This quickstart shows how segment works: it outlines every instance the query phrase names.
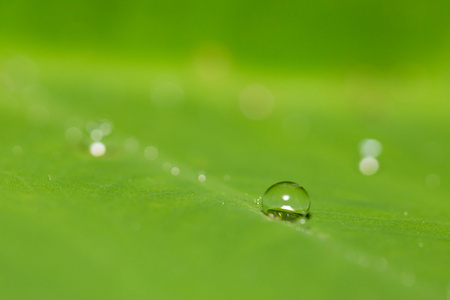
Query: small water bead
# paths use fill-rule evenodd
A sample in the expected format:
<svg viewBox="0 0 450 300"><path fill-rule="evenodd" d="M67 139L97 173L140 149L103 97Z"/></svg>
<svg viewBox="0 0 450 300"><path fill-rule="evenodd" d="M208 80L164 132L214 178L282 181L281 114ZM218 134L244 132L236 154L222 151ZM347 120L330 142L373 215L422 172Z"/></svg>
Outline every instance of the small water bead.
<svg viewBox="0 0 450 300"><path fill-rule="evenodd" d="M180 173L180 169L177 167L173 167L171 170L171 174L175 176L178 176Z"/></svg>
<svg viewBox="0 0 450 300"><path fill-rule="evenodd" d="M204 182L206 181L206 176L203 174L199 174L198 177L198 181L203 183Z"/></svg>
<svg viewBox="0 0 450 300"><path fill-rule="evenodd" d="M377 157L381 154L382 150L382 145L378 140L372 139L365 139L361 140L358 146L359 146L359 150L362 157Z"/></svg>
<svg viewBox="0 0 450 300"><path fill-rule="evenodd" d="M153 146L148 146L144 151L144 155L146 159L151 160L155 160L158 156L158 150L157 148Z"/></svg>
<svg viewBox="0 0 450 300"><path fill-rule="evenodd" d="M112 125L109 121L105 120L103 120L103 122L99 125L99 129L102 133L103 136L107 136L107 135L111 134L113 126Z"/></svg>
<svg viewBox="0 0 450 300"><path fill-rule="evenodd" d="M104 155L106 151L106 148L104 144L100 142L94 142L94 143L90 145L90 153L95 157L99 157Z"/></svg>
<svg viewBox="0 0 450 300"><path fill-rule="evenodd" d="M293 182L284 181L275 184L268 188L261 199L261 204L263 213L269 216L284 220L293 221L300 217L307 216L310 208L310 199L308 194L304 188L298 184Z"/></svg>
<svg viewBox="0 0 450 300"><path fill-rule="evenodd" d="M90 132L90 136L93 141L100 141L103 137L103 132L99 129L95 129Z"/></svg>
<svg viewBox="0 0 450 300"><path fill-rule="evenodd" d="M378 172L379 167L379 163L377 159L373 157L365 157L360 161L359 166L360 172L364 175L368 176L373 175Z"/></svg>

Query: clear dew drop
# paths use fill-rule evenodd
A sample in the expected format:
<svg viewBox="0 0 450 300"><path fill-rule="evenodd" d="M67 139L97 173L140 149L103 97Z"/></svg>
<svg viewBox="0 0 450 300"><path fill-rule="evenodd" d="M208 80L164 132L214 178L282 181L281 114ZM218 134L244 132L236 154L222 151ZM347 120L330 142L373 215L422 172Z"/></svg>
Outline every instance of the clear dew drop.
<svg viewBox="0 0 450 300"><path fill-rule="evenodd" d="M198 181L203 183L204 182L206 181L206 176L205 175L201 173L200 175L199 173L197 180L198 178Z"/></svg>
<svg viewBox="0 0 450 300"><path fill-rule="evenodd" d="M100 142L95 142L90 145L90 153L95 157L99 157L104 155L106 151L106 148L104 144Z"/></svg>
<svg viewBox="0 0 450 300"><path fill-rule="evenodd" d="M102 133L102 136L106 136L110 134L111 134L113 126L112 125L109 121L105 120L103 120L103 122L99 125L99 129Z"/></svg>
<svg viewBox="0 0 450 300"><path fill-rule="evenodd" d="M260 201L263 213L271 217L282 220L293 221L298 219L298 218L307 216L310 208L310 199L308 194L304 188L296 183L292 182L284 181L275 184L268 188L262 197Z"/></svg>
<svg viewBox="0 0 450 300"><path fill-rule="evenodd" d="M144 155L146 159L151 160L155 160L158 156L158 150L157 148L153 146L148 146L144 151Z"/></svg>
<svg viewBox="0 0 450 300"><path fill-rule="evenodd" d="M372 139L365 139L361 140L358 146L359 146L359 150L362 157L377 157L381 154L382 150L382 145L378 140Z"/></svg>
<svg viewBox="0 0 450 300"><path fill-rule="evenodd" d="M175 176L178 176L180 173L180 169L177 167L173 167L171 170L171 174Z"/></svg>
<svg viewBox="0 0 450 300"><path fill-rule="evenodd" d="M373 157L365 157L360 161L359 166L360 172L364 175L368 176L373 175L378 172L379 167L379 163L377 159Z"/></svg>
<svg viewBox="0 0 450 300"><path fill-rule="evenodd" d="M99 129L95 129L90 132L90 136L93 141L100 141L103 137L103 132Z"/></svg>

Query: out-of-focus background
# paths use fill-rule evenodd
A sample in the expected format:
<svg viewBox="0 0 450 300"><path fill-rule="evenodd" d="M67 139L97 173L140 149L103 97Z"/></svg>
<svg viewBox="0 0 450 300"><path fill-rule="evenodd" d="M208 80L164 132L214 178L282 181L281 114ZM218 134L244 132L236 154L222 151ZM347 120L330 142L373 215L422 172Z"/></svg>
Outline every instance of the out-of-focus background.
<svg viewBox="0 0 450 300"><path fill-rule="evenodd" d="M275 298L350 299L450 299L449 242L450 118L450 1L282 1L104 1L0 0L0 299L271 299ZM311 218L303 223L273 220L260 212L260 197L269 186L284 179L300 183L311 195Z"/></svg>
<svg viewBox="0 0 450 300"><path fill-rule="evenodd" d="M229 1L222 3L198 1L133 1L125 3L118 1L82 1L72 2L50 1L1 1L0 21L3 47L6 51L8 43L15 43L32 51L45 49L60 53L65 52L103 57L110 56L127 60L155 61L162 58L182 62L188 61L195 55L212 45L216 51L228 56L239 66L270 69L311 70L350 69L362 66L377 69L407 67L443 68L448 65L450 41L448 13L449 5L447 1L365 1L317 1L313 3L304 1L293 3L289 1Z"/></svg>

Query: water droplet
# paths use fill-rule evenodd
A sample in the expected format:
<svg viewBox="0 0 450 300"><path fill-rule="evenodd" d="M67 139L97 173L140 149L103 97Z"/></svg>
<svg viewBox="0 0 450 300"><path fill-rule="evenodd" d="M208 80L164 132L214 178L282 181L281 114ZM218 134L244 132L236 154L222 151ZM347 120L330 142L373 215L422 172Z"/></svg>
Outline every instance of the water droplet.
<svg viewBox="0 0 450 300"><path fill-rule="evenodd" d="M364 139L360 141L359 146L359 150L362 157L376 157L380 155L382 151L382 145L378 140L372 139Z"/></svg>
<svg viewBox="0 0 450 300"><path fill-rule="evenodd" d="M405 211L404 214L404 216L407 216L408 214L409 213Z"/></svg>
<svg viewBox="0 0 450 300"><path fill-rule="evenodd" d="M90 136L93 141L100 141L103 137L103 132L99 129L95 129L91 131Z"/></svg>
<svg viewBox="0 0 450 300"><path fill-rule="evenodd" d="M94 142L90 147L90 152L93 156L98 157L104 155L106 151L106 148L104 144L100 142Z"/></svg>
<svg viewBox="0 0 450 300"><path fill-rule="evenodd" d="M420 248L423 248L424 245L423 242L419 242L418 245Z"/></svg>
<svg viewBox="0 0 450 300"><path fill-rule="evenodd" d="M206 181L206 176L203 174L199 174L198 179L198 181L202 182L202 183Z"/></svg>
<svg viewBox="0 0 450 300"><path fill-rule="evenodd" d="M261 197L260 197L254 200L255 205L256 203L257 208L261 210L262 209L261 204Z"/></svg>
<svg viewBox="0 0 450 300"><path fill-rule="evenodd" d="M178 176L180 173L180 169L177 167L173 167L171 170L171 174L175 176Z"/></svg>
<svg viewBox="0 0 450 300"><path fill-rule="evenodd" d="M146 159L151 160L155 160L158 156L158 150L157 148L153 146L148 146L144 151L144 155Z"/></svg>
<svg viewBox="0 0 450 300"><path fill-rule="evenodd" d="M261 199L262 211L267 215L284 220L293 221L303 216L307 215L310 208L310 199L308 194L305 189L296 183L286 181L277 183L268 188Z"/></svg>
<svg viewBox="0 0 450 300"><path fill-rule="evenodd" d="M105 120L102 120L104 121L100 124L99 129L102 133L103 136L107 136L107 135L111 134L113 126L112 125L109 121Z"/></svg>
<svg viewBox="0 0 450 300"><path fill-rule="evenodd" d="M360 161L359 166L360 171L363 175L367 175L367 176L375 174L378 170L379 168L379 164L377 159L373 157L365 157Z"/></svg>

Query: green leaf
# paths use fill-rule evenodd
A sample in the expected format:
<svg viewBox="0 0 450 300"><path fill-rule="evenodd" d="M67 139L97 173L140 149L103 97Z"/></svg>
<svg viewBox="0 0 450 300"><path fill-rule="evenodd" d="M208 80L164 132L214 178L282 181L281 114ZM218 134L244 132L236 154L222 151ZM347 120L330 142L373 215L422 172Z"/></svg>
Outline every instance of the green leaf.
<svg viewBox="0 0 450 300"><path fill-rule="evenodd" d="M34 57L40 77L26 77L33 72L22 60L16 77L4 70L0 90L0 299L261 299L448 299L450 294L449 193L448 124L448 88L437 78L424 87L419 79L399 77L396 85L390 78L298 77L252 74L235 71L220 82L203 82L186 66L165 67L126 65L118 62L72 61L69 57L50 58ZM260 212L254 201L272 184L286 179L301 184L311 196L311 218L304 225L271 219ZM252 82L265 86L275 98L273 110L262 120L249 120L239 109L239 94ZM363 176L358 169L359 157L358 144L363 138L375 138L383 144L379 171L371 176ZM108 119L113 125L112 133L101 140L107 148L104 156L94 157L89 153L90 137L85 128L89 121L101 122ZM166 104L179 96L168 108L154 100L155 83L168 77L183 92L163 94ZM76 127L83 133L81 141L67 139L67 129ZM155 160L146 159L145 148L155 146L159 154Z"/></svg>

